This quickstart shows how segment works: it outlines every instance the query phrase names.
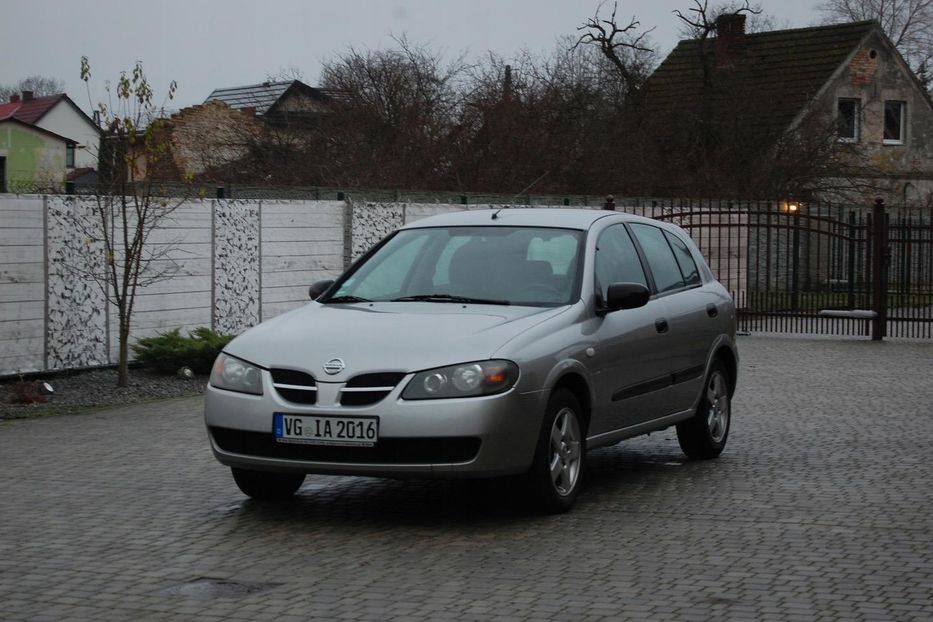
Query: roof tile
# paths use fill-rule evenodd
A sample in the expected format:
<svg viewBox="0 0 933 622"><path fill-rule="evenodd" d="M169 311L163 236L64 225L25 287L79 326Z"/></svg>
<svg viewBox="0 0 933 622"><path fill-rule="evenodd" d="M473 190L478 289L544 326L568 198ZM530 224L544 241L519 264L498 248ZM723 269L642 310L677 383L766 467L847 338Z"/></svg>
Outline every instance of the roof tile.
<svg viewBox="0 0 933 622"><path fill-rule="evenodd" d="M649 79L645 89L645 104L655 108L669 108L703 100L726 104L738 95L762 110L757 122L764 131L781 131L786 129L803 108L819 91L849 55L877 24L872 21L775 31L745 35L743 48L733 67L726 69L711 68L711 89L703 83L702 51L714 65L716 40L688 40L680 42Z"/></svg>
<svg viewBox="0 0 933 622"><path fill-rule="evenodd" d="M33 124L37 122L60 101L66 97L64 93L53 95L33 98L29 100L19 102L15 104L5 104L5 106L18 105L18 109L13 112L12 116L17 119L26 123ZM0 114L1 119L3 114Z"/></svg>
<svg viewBox="0 0 933 622"><path fill-rule="evenodd" d="M255 108L257 114L262 115L267 113L270 109L292 85L295 81L285 81L283 82L267 82L259 84L246 86L216 89L206 98L205 103L214 100L222 101L234 109Z"/></svg>

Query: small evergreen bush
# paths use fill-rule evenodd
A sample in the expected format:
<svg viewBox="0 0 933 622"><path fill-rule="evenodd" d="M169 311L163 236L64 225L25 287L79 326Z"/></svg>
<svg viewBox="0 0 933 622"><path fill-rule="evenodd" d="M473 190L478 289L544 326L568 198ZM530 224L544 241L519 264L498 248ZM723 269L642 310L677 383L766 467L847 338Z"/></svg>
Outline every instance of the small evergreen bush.
<svg viewBox="0 0 933 622"><path fill-rule="evenodd" d="M220 335L205 327L200 327L190 331L187 337L181 335L179 328L151 337L142 338L132 347L138 362L145 366L166 373L174 373L183 367L188 367L198 374L209 374L214 361L222 349L233 337L232 335Z"/></svg>

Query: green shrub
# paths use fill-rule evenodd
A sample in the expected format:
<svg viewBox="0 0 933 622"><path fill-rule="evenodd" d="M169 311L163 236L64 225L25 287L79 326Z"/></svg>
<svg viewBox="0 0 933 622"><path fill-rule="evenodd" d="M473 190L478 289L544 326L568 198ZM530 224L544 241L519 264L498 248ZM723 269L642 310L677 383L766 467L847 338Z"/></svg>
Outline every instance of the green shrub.
<svg viewBox="0 0 933 622"><path fill-rule="evenodd" d="M136 360L143 365L165 373L174 373L182 367L189 367L197 374L209 374L214 361L222 349L233 337L232 335L220 335L205 327L200 327L190 331L187 337L181 336L178 328L155 336L140 339L132 348L136 356Z"/></svg>

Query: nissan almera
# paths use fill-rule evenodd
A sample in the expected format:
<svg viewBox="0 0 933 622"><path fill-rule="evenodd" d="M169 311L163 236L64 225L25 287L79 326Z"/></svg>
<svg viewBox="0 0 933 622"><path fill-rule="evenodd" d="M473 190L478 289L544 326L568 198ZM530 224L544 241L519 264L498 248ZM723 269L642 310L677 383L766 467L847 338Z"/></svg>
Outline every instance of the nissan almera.
<svg viewBox="0 0 933 622"><path fill-rule="evenodd" d="M387 236L336 280L313 284L309 304L257 325L230 342L214 365L205 399L205 419L213 452L245 494L258 499L282 499L297 491L308 473L398 477L483 478L520 474L542 509L558 513L571 507L584 482L586 451L674 425L682 450L693 459L718 457L727 442L731 418L730 401L736 382L735 310L729 293L717 282L692 240L675 225L614 212L571 209L505 209L460 212L419 220Z"/></svg>

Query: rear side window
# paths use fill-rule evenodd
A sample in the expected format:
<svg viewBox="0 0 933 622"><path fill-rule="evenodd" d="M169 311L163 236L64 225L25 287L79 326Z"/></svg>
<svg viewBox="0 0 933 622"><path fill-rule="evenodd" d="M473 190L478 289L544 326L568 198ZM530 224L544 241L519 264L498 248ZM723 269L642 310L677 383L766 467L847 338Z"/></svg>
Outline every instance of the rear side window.
<svg viewBox="0 0 933 622"><path fill-rule="evenodd" d="M654 277L658 293L679 289L685 287L685 282L677 261L670 246L661 229L650 225L638 224L631 224L632 229L635 236L643 250L649 267Z"/></svg>
<svg viewBox="0 0 933 622"><path fill-rule="evenodd" d="M606 299L608 286L613 283L627 282L632 283L639 283L647 287L647 280L637 252L628 232L623 225L615 225L606 229L598 238L595 266L597 285L604 301Z"/></svg>
<svg viewBox="0 0 933 622"><path fill-rule="evenodd" d="M665 230L664 234L670 244L687 286L701 285L701 279L696 262L693 257L686 244L679 238L675 235Z"/></svg>

